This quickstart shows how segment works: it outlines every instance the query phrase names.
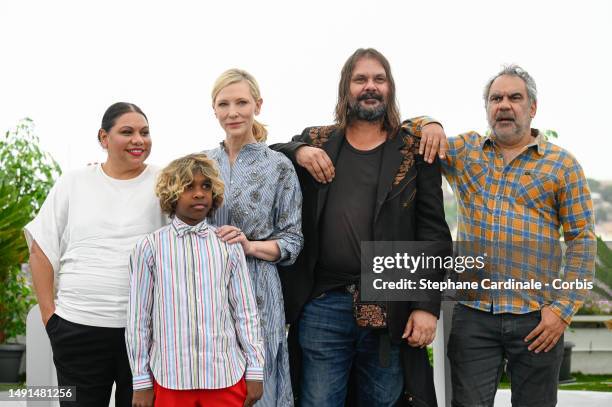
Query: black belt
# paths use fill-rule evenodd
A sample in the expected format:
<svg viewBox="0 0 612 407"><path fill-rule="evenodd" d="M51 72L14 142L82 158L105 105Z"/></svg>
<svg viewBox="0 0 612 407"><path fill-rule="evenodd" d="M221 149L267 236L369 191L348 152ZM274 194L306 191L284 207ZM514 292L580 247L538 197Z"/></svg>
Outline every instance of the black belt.
<svg viewBox="0 0 612 407"><path fill-rule="evenodd" d="M346 284L348 285L344 285L337 287L333 288L327 291L333 292L337 292L353 294L355 293L357 286L356 284Z"/></svg>

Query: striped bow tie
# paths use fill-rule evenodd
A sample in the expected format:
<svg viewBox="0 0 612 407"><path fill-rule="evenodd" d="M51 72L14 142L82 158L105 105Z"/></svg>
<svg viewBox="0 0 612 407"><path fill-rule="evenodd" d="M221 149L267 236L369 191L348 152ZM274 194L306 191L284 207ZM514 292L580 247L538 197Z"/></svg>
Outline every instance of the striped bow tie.
<svg viewBox="0 0 612 407"><path fill-rule="evenodd" d="M206 222L202 222L194 226L184 224L180 225L176 225L177 233L178 237L182 237L189 233L197 234L199 236L203 237L207 236L208 232L208 225Z"/></svg>

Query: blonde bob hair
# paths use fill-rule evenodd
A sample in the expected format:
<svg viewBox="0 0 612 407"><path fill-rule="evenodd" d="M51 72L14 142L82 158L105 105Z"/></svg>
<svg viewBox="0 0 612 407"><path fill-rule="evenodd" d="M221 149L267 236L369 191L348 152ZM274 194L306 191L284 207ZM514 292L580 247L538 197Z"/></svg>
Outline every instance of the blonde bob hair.
<svg viewBox="0 0 612 407"><path fill-rule="evenodd" d="M212 207L206 217L211 217L216 209L222 205L224 192L224 184L220 177L215 161L209 158L205 154L199 153L197 154L192 154L176 159L163 169L158 176L156 185L155 192L160 201L160 205L163 212L171 216L175 215L177 201L187 186L193 182L195 173L200 173L212 183L212 194L213 202Z"/></svg>
<svg viewBox="0 0 612 407"><path fill-rule="evenodd" d="M230 85L244 81L249 87L251 95L256 102L261 98L259 86L256 80L251 74L244 70L233 68L222 73L215 82L211 94L213 107L214 107L215 101L220 91L224 88ZM264 125L254 119L252 129L253 135L257 142L264 142L267 138L267 131Z"/></svg>

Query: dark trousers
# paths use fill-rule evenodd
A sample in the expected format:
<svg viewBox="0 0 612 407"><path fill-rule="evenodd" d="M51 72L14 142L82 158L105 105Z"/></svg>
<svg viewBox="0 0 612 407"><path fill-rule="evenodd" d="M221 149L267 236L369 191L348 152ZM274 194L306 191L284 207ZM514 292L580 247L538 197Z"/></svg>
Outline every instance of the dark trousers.
<svg viewBox="0 0 612 407"><path fill-rule="evenodd" d="M557 390L559 371L563 356L563 338L548 352L535 353L528 350L529 343L524 342L524 338L537 326L541 318L540 311L523 314L494 314L457 304L454 309L451 332L448 345L448 356L451 365L452 403L453 407L482 407L493 406L495 394L502 372L504 359L506 358L512 393L512 407L524 407L531 406L544 407L555 406L557 401Z"/></svg>
<svg viewBox="0 0 612 407"><path fill-rule="evenodd" d="M50 339L59 386L76 386L76 402L61 401L60 406L97 407L108 406L112 390L112 385L116 382L115 397L115 407L130 407L132 398L132 377L126 350L124 328L110 328L89 326L70 322L54 314L47 323L46 329Z"/></svg>

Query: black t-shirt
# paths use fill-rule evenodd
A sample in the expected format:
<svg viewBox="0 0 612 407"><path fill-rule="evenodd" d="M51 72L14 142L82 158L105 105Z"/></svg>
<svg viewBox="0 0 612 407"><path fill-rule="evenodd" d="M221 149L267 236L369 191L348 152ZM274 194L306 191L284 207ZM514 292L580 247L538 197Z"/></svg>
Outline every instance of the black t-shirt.
<svg viewBox="0 0 612 407"><path fill-rule="evenodd" d="M384 143L371 150L365 151L354 149L346 139L339 153L335 167L335 177L330 185L320 224L320 252L316 272L316 281L313 296L317 296L328 290L360 281L360 241L371 241L373 237L373 220L379 174Z"/></svg>

